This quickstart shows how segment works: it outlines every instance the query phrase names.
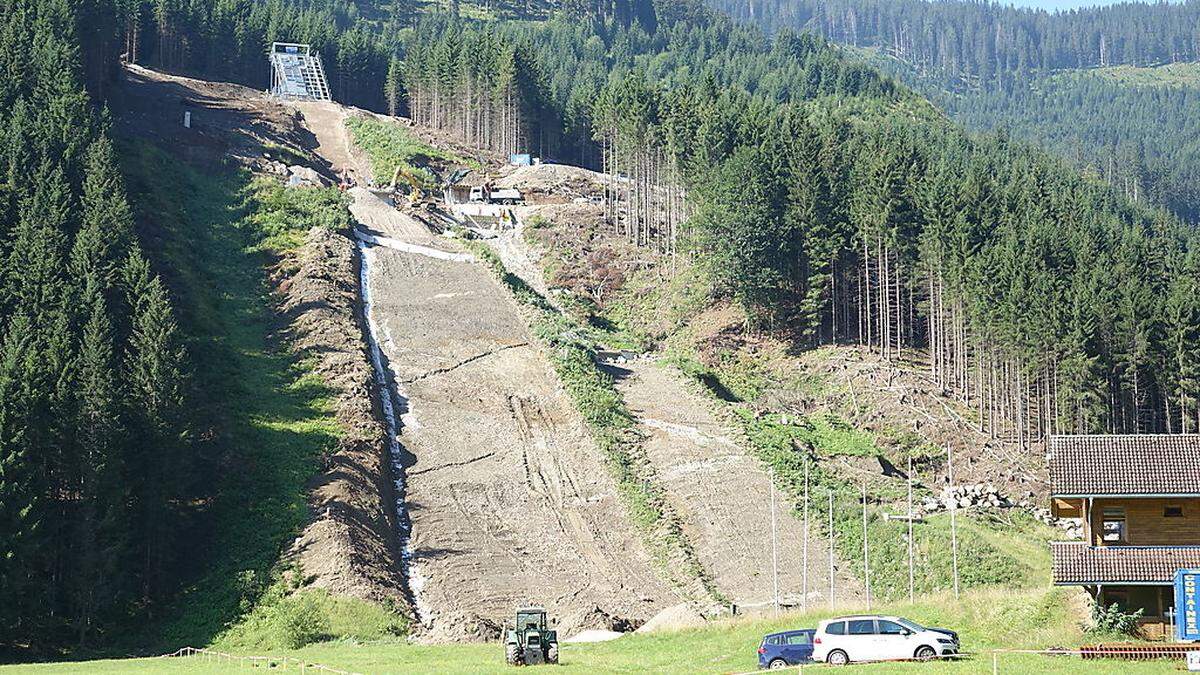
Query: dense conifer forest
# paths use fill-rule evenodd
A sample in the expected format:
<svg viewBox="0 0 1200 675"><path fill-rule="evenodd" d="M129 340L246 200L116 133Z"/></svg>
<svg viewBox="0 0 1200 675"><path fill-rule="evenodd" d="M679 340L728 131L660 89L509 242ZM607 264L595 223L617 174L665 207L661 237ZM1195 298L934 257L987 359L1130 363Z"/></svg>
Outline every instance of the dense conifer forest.
<svg viewBox="0 0 1200 675"><path fill-rule="evenodd" d="M1052 431L1180 431L1200 429L1196 363L1196 267L1193 231L1165 212L1142 207L1042 152L1000 136L974 140L938 118L923 102L812 37L784 32L767 42L753 30L696 9L673 19L620 21L603 15L532 25L488 27L484 36L453 22L423 25L410 80L422 101L444 101L443 120L455 120L462 92L484 90L500 81L480 82L477 71L424 65L428 54L447 54L444 64L474 64L474 59L451 56L485 43L493 54L528 48L540 66L515 83L519 98L539 103L522 113L540 137L522 137L526 148L602 168L614 176L609 208L614 230L640 244L699 257L709 269L714 292L742 303L755 327L792 330L803 343L861 342L893 357L915 348L931 352L931 373L978 408L982 425L1025 442ZM572 140L559 146L545 142L559 133Z"/></svg>
<svg viewBox="0 0 1200 675"><path fill-rule="evenodd" d="M711 4L734 18L753 21L771 32L785 28L814 30L836 42L861 47L876 47L916 68L921 76L934 76L954 87L1008 88L1037 72L1128 64L1142 66L1200 60L1200 37L1194 29L1200 19L1200 2L1127 3L1056 13L989 2L928 2L924 0L713 0Z"/></svg>
<svg viewBox="0 0 1200 675"><path fill-rule="evenodd" d="M769 30L811 30L855 49L873 64L907 82L971 130L1005 131L1050 150L1110 182L1129 199L1162 206L1190 221L1200 220L1200 148L1195 120L1200 119L1200 79L1127 83L1092 73L1116 66L1152 68L1200 62L1200 3L1130 3L1055 13L990 3L857 0L713 0L710 5Z"/></svg>
<svg viewBox="0 0 1200 675"><path fill-rule="evenodd" d="M191 455L185 401L188 364L167 291L139 244L105 113L94 106L85 89L81 57L96 46L80 42L80 25L112 25L112 8L101 3L7 0L0 6L6 19L0 39L0 120L4 149L0 166L0 254L3 260L0 342L0 649L32 644L90 643L96 630L138 605L162 598L173 587L170 572Z"/></svg>
<svg viewBox="0 0 1200 675"><path fill-rule="evenodd" d="M612 234L697 265L712 300L733 302L745 310L747 331L776 331L803 347L835 343L865 344L888 358L917 357L941 385L975 407L981 427L1028 444L1051 432L1200 432L1200 262L1196 232L1182 221L1007 135L968 136L907 88L814 35L780 30L771 37L684 0L602 3L570 2L550 21L479 23L437 14L409 28L359 16L355 6L269 2L128 3L0 0L8 20L0 34L0 170L0 584L0 647L27 646L34 635L56 645L90 643L99 630L141 615L178 588L171 545L196 486L178 481L193 461L187 400L189 363L166 290L139 243L101 102L121 59L265 86L265 45L275 39L314 42L332 64L335 99L404 113L486 149L526 152L604 170L611 178L605 202ZM1160 48L1114 42L1110 53L1140 59ZM1038 68L1091 57L1082 46L1075 55L1039 55ZM1169 53L1192 54L1195 45L1170 35Z"/></svg>

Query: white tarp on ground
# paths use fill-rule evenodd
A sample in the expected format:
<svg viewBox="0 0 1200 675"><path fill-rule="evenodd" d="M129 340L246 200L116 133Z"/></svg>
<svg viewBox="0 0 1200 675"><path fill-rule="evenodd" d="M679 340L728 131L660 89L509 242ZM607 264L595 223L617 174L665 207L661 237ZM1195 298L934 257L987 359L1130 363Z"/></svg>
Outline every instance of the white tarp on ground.
<svg viewBox="0 0 1200 675"><path fill-rule="evenodd" d="M355 235L360 241L392 249L448 261L469 263L475 260L474 255L447 252L432 248L411 244L393 238L374 235L355 229Z"/></svg>

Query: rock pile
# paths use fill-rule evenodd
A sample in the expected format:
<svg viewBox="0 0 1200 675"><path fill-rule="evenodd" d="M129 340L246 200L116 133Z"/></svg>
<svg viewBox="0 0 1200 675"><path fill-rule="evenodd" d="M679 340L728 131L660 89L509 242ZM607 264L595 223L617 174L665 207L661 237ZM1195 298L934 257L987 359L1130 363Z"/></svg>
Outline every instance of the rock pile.
<svg viewBox="0 0 1200 675"><path fill-rule="evenodd" d="M965 485L948 486L943 489L940 495L926 497L920 505L920 511L927 513L932 513L957 507L958 509L981 508L994 508L1009 507L1013 504L991 482Z"/></svg>
<svg viewBox="0 0 1200 675"><path fill-rule="evenodd" d="M1067 539L1081 539L1083 536L1083 524L1082 519L1076 518L1055 518L1049 508L1033 507L1027 507L1030 513L1038 520L1048 525L1061 529Z"/></svg>

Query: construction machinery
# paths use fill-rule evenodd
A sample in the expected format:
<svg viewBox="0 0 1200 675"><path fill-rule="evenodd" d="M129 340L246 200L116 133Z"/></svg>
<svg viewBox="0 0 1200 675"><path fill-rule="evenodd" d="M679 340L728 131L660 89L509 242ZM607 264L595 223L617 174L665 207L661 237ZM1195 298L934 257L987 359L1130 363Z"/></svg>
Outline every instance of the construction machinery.
<svg viewBox="0 0 1200 675"><path fill-rule="evenodd" d="M538 606L517 609L514 627L507 630L505 634L505 650L506 662L510 665L558 664L559 649L556 631L549 627L546 610Z"/></svg>
<svg viewBox="0 0 1200 675"><path fill-rule="evenodd" d="M398 164L393 175L389 188L392 194L400 194L399 186L402 179L409 189L409 202L411 207L428 207L432 205L433 200L425 190L425 178L408 165Z"/></svg>
<svg viewBox="0 0 1200 675"><path fill-rule="evenodd" d="M493 188L489 183L481 186L472 187L469 196L470 201L478 203L512 205L524 203L524 197L520 191L514 188Z"/></svg>

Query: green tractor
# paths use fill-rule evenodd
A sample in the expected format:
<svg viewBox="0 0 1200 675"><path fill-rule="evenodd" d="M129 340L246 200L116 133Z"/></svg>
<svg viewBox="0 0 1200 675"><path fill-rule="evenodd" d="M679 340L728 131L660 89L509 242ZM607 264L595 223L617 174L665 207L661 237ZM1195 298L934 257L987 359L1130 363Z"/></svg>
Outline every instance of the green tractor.
<svg viewBox="0 0 1200 675"><path fill-rule="evenodd" d="M505 634L505 650L506 662L511 665L557 664L559 659L557 633L549 627L546 610L538 607L517 609L515 627L507 630Z"/></svg>

